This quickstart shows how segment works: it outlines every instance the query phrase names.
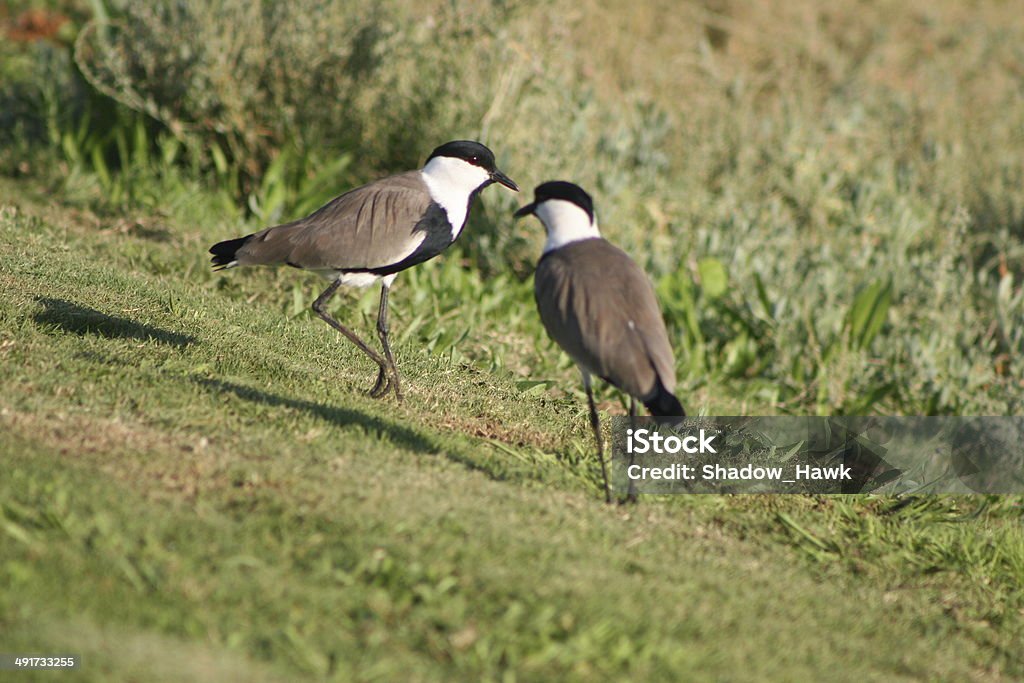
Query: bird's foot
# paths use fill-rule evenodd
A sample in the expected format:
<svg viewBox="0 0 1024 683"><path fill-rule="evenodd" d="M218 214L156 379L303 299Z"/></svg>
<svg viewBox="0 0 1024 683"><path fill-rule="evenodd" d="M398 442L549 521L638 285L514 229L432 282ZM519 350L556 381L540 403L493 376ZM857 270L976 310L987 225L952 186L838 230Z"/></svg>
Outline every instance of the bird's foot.
<svg viewBox="0 0 1024 683"><path fill-rule="evenodd" d="M639 499L634 481L630 481L627 491L624 497L619 498L618 501L619 505L633 505L637 504Z"/></svg>
<svg viewBox="0 0 1024 683"><path fill-rule="evenodd" d="M369 393L370 398L379 399L385 397L389 392L393 390L397 400L401 401L403 397L400 386L397 370L393 369L389 370L383 367L380 370L375 384Z"/></svg>
<svg viewBox="0 0 1024 683"><path fill-rule="evenodd" d="M381 367L376 381L373 387L369 392L369 396L374 399L381 398L388 392L391 387L391 383L384 368Z"/></svg>

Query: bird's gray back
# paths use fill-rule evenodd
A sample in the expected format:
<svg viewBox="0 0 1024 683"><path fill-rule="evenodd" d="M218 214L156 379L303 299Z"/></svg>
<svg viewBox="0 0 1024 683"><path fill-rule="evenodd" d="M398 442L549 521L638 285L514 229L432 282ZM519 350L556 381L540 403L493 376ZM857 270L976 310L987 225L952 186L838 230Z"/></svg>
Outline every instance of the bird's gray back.
<svg viewBox="0 0 1024 683"><path fill-rule="evenodd" d="M578 363L586 369L641 400L648 398L657 389L657 379L670 393L675 388L675 364L672 350L653 288L646 274L623 252L603 239L596 238L574 242L548 253L540 260L535 276L535 294L541 318L550 336Z"/></svg>
<svg viewBox="0 0 1024 683"><path fill-rule="evenodd" d="M239 265L261 265L284 264L315 270L374 270L388 266L412 253L427 237L417 225L432 206L431 197L419 171L413 171L381 179L350 191L334 199L310 215L294 222L269 228L257 233L237 253Z"/></svg>

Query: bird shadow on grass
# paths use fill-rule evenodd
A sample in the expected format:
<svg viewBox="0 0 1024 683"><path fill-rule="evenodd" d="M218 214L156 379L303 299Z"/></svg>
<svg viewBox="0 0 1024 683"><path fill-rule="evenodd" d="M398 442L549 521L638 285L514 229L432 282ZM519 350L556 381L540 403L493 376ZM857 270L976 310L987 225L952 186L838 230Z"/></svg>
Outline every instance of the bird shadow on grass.
<svg viewBox="0 0 1024 683"><path fill-rule="evenodd" d="M274 407L284 407L306 412L330 423L340 426L356 425L371 433L383 435L396 444L413 451L421 453L438 454L442 451L441 447L430 439L414 430L353 409L322 404L300 399L286 397L227 381L195 377L194 381L208 390L219 393L231 393L245 400Z"/></svg>
<svg viewBox="0 0 1024 683"><path fill-rule="evenodd" d="M36 301L45 308L32 317L38 325L51 326L63 331L80 335L93 334L109 338L135 339L142 341L152 340L161 343L181 347L195 343L197 340L192 336L141 323L127 318L111 315L89 307L66 300L43 297L36 297Z"/></svg>
<svg viewBox="0 0 1024 683"><path fill-rule="evenodd" d="M318 403L306 400L286 397L227 381L193 376L193 381L208 390L218 393L229 392L245 400L276 407L285 407L306 412L334 425L341 426L357 425L370 433L384 436L395 444L414 452L443 457L470 470L477 471L496 481L508 479L504 474L451 444L443 444L416 430L354 409Z"/></svg>

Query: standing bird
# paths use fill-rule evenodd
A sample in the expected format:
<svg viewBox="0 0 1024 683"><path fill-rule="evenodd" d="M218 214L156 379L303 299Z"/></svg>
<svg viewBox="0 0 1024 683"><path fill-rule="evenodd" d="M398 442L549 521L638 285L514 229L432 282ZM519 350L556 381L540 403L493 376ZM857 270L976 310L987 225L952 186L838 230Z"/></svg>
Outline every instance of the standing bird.
<svg viewBox="0 0 1024 683"><path fill-rule="evenodd" d="M550 337L564 349L579 367L588 399L591 424L597 444L604 482L606 501L611 502L611 491L605 466L599 419L592 394L591 379L595 374L630 395L630 417L636 414L635 400L639 399L654 416L685 416L683 408L673 392L675 385L675 361L653 288L647 276L625 253L602 238L598 229L591 197L577 185L562 181L551 181L535 187L535 200L515 212L516 219L534 213L546 227L547 239L535 275L535 296L541 319Z"/></svg>
<svg viewBox="0 0 1024 683"><path fill-rule="evenodd" d="M475 141L451 141L435 149L422 169L384 178L345 193L304 218L239 238L220 242L209 249L215 270L247 265L287 265L320 273L332 281L311 306L316 314L351 341L379 366L379 374L370 394L374 398L383 397L391 388L400 401L399 375L388 340L388 290L399 272L437 256L454 242L465 225L473 199L483 189L496 182L518 192L517 184L497 168L492 150ZM326 305L341 285L367 287L379 280L382 286L376 325L384 356L370 348L361 338L330 315Z"/></svg>

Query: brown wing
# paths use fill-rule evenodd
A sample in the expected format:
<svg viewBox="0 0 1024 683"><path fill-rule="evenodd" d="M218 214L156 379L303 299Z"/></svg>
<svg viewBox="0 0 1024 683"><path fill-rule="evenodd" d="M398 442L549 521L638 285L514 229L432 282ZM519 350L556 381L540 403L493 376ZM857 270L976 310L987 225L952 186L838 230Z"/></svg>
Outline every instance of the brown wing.
<svg viewBox="0 0 1024 683"><path fill-rule="evenodd" d="M379 268L392 264L411 253L425 239L425 233L414 229L431 204L430 196L418 170L382 179L355 189L336 198L309 216L291 223L269 228L257 233L238 250L236 257L240 265L260 265L287 264L309 269L330 269L335 270Z"/></svg>
<svg viewBox="0 0 1024 683"><path fill-rule="evenodd" d="M670 393L675 388L675 361L666 330L651 283L644 272L622 251L602 239L591 239L569 244L544 256L535 274L535 293L541 318L550 336L584 369L603 378L635 397L645 400L654 394L658 379Z"/></svg>

